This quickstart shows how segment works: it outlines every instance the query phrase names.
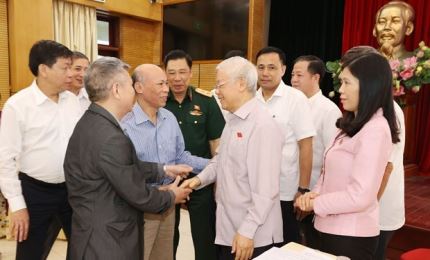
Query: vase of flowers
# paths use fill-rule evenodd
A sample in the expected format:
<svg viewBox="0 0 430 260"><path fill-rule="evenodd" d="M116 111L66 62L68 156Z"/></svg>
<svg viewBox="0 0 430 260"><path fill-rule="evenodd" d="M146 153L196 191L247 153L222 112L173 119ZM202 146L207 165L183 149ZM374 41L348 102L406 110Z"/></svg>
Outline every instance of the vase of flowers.
<svg viewBox="0 0 430 260"><path fill-rule="evenodd" d="M405 105L404 98L406 91L410 91L414 93L417 93L423 85L430 83L430 48L422 41L421 41L418 48L415 49L412 56L401 60L397 59L389 61L393 76L393 96L398 103L403 106ZM334 91L338 92L341 84L339 77L341 70L341 65L339 60L335 61L327 61L326 66L328 72L332 73ZM332 91L328 96L333 97L335 93Z"/></svg>

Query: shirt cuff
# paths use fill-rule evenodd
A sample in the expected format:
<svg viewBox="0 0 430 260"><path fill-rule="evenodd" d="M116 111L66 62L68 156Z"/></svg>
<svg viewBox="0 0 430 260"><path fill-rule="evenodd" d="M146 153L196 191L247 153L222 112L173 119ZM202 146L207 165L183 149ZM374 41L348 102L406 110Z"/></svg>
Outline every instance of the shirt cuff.
<svg viewBox="0 0 430 260"><path fill-rule="evenodd" d="M319 196L314 199L313 208L315 214L321 217L326 217L328 214L325 213L321 205L321 198Z"/></svg>
<svg viewBox="0 0 430 260"><path fill-rule="evenodd" d="M10 211L13 212L18 211L18 210L26 208L26 204L23 196L21 195L8 199L8 203L10 208Z"/></svg>
<svg viewBox="0 0 430 260"><path fill-rule="evenodd" d="M204 175L199 175L201 174L197 175L196 174L196 179L197 177L200 181L200 185L194 190L199 190L207 186L208 185L210 184L206 182L208 181L202 176Z"/></svg>
<svg viewBox="0 0 430 260"><path fill-rule="evenodd" d="M250 239L254 239L255 233L259 225L251 221L247 220L242 224L238 230L238 233Z"/></svg>

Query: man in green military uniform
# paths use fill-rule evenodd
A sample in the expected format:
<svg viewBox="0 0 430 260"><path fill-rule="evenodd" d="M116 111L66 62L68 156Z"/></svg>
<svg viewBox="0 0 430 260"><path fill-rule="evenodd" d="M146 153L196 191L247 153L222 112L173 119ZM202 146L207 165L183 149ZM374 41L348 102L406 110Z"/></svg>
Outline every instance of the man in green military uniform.
<svg viewBox="0 0 430 260"><path fill-rule="evenodd" d="M189 86L192 75L191 69L192 65L192 59L188 54L181 50L173 50L167 54L164 60L170 91L166 106L165 108L169 110L176 116L185 141L185 149L195 156L210 158L214 155L225 123L223 116L215 100L209 91L207 91ZM216 208L213 190L213 184L200 190L195 191L191 194L189 202L187 204L190 216L191 230L195 253L195 260L207 260L216 259L216 248L214 244L215 236L215 212ZM179 208L177 208L176 215L174 246L175 256L179 240L179 232L178 228L180 219ZM190 178L196 175L190 174Z"/></svg>

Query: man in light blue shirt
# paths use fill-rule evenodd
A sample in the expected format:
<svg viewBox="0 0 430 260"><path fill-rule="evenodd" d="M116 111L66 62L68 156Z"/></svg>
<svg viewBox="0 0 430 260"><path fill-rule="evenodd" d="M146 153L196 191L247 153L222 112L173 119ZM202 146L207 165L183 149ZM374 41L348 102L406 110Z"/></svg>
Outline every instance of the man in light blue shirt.
<svg viewBox="0 0 430 260"><path fill-rule="evenodd" d="M169 89L167 82L166 76L162 69L155 65L149 64L144 64L137 67L132 75L133 85L137 94L137 101L132 111L123 118L122 123L123 129L133 142L139 159L150 162L163 163L167 165L172 164L187 164L194 168L193 172L198 173L206 166L210 160L194 156L185 150L184 140L176 118L171 112L163 108L165 106ZM144 259L165 260L173 259L174 208L161 215L145 213L144 216L145 221L144 228ZM161 183L153 183L163 189L163 185L168 184L174 180L165 178Z"/></svg>

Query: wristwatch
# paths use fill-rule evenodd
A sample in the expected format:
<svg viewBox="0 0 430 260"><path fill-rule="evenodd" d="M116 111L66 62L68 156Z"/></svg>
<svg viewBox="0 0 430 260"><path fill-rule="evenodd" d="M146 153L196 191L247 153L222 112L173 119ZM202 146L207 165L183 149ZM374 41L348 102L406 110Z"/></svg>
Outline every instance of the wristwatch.
<svg viewBox="0 0 430 260"><path fill-rule="evenodd" d="M300 194L306 194L304 193L309 192L311 191L307 188L298 187L298 192L302 193Z"/></svg>

